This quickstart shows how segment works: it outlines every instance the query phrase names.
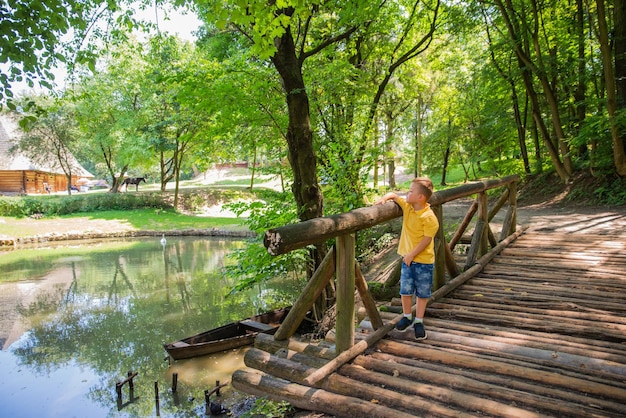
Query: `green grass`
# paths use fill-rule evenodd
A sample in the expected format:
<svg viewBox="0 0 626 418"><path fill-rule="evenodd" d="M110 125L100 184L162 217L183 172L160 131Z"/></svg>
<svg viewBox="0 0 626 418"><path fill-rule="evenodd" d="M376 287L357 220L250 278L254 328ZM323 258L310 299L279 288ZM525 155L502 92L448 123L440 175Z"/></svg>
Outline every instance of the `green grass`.
<svg viewBox="0 0 626 418"><path fill-rule="evenodd" d="M183 214L172 211L168 211L149 209L136 209L131 211L107 211L88 213L81 213L68 215L59 217L63 219L82 218L102 220L123 221L127 222L133 227L139 230L153 230L164 231L180 229L208 229L212 228L225 229L240 229L244 228L242 221L238 218L220 217L203 217Z"/></svg>
<svg viewBox="0 0 626 418"><path fill-rule="evenodd" d="M172 211L167 211L151 209L134 209L136 210L110 211L80 213L58 216L44 217L40 219L8 217L0 217L0 235L18 238L39 235L47 233L61 233L68 230L90 230L90 222L103 221L118 225L123 225L130 229L140 230L163 231L195 229L246 230L247 228L239 218L217 217L203 217L183 214Z"/></svg>

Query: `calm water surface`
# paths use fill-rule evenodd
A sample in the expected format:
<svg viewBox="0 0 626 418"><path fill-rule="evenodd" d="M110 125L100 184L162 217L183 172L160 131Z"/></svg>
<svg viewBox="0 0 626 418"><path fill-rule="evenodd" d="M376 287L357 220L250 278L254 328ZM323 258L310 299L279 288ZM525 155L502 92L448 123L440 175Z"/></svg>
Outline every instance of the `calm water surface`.
<svg viewBox="0 0 626 418"><path fill-rule="evenodd" d="M38 248L0 252L0 371L0 417L143 417L160 415L174 417L205 416L204 390L214 388L216 381L227 382L234 370L243 366L244 349L169 364L162 344L262 312L289 305L297 296L301 285L293 282L270 283L244 293L229 294L235 283L220 274L227 254L241 246L241 241L226 239L169 238L163 247L158 238L88 244L80 243L52 248ZM117 400L115 383L124 379L129 371L139 372L134 381L134 402L129 402L128 385L124 386L121 405ZM228 385L217 400L230 407L241 401ZM171 389L173 372L178 374L178 391L174 394ZM155 401L155 383L159 389L159 402Z"/></svg>

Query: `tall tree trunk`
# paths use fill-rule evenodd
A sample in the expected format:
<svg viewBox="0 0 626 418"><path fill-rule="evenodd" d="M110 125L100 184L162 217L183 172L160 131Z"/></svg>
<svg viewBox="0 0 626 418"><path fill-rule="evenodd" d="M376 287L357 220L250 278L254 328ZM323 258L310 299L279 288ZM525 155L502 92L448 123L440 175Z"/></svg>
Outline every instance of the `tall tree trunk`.
<svg viewBox="0 0 626 418"><path fill-rule="evenodd" d="M511 95L514 113L514 117L516 122L518 135L518 142L520 150L520 157L522 158L525 172L527 174L531 174L530 164L528 154L525 138L526 138L526 126L522 119L522 115L520 109L519 100L516 89L515 82L511 79L509 79L511 87Z"/></svg>
<svg viewBox="0 0 626 418"><path fill-rule="evenodd" d="M375 116L375 122L373 127L374 131L373 140L374 141L373 148L376 153L373 160L374 164L373 171L373 189L377 189L379 185L379 165L380 153L378 139L379 132L378 131L378 118L379 117Z"/></svg>
<svg viewBox="0 0 626 418"><path fill-rule="evenodd" d="M422 177L422 136L423 114L422 110L423 106L423 99L421 94L418 95L417 114L416 124L415 145L415 152L414 173L415 177Z"/></svg>
<svg viewBox="0 0 626 418"><path fill-rule="evenodd" d="M614 0L614 48L615 72L614 76L616 93L614 114L609 113L612 120L611 127L613 143L614 160L617 173L622 176L626 176L626 130L619 128L615 120L615 115L626 108L626 0ZM598 15L601 7L604 15L604 0L598 0ZM600 21L606 22L605 17L599 18ZM607 93L609 90L609 83L607 79ZM605 69L605 77L609 77Z"/></svg>
<svg viewBox="0 0 626 418"><path fill-rule="evenodd" d="M578 132L584 121L586 116L586 103L585 105L587 76L586 71L585 40L585 21L583 0L576 0L576 24L575 35L577 39L577 68L578 78L574 93L575 118L577 122ZM588 149L586 144L579 146L578 155L588 157Z"/></svg>
<svg viewBox="0 0 626 418"><path fill-rule="evenodd" d="M396 188L395 175L395 156L392 148L393 136L393 129L394 119L391 111L385 112L386 120L385 143L385 150L386 161L388 169L388 182L389 186L392 190Z"/></svg>
<svg viewBox="0 0 626 418"><path fill-rule="evenodd" d="M296 201L299 217L301 221L323 216L323 195L318 183L317 176L316 158L313 146L313 136L310 119L310 105L302 74L302 61L297 58L294 41L289 27L282 37L276 40L277 51L271 59L281 78L286 96L289 120L286 137L288 148L288 158L293 172L294 180L292 186L292 192ZM331 282L315 302L314 311L315 319L320 320L334 299L334 289ZM322 242L310 250L312 265L307 266L307 276L311 278L315 270L321 263L327 252L326 246Z"/></svg>
<svg viewBox="0 0 626 418"><path fill-rule="evenodd" d="M451 121L449 118L448 125L448 132L442 167L442 177L440 185L443 186L447 185L446 181L447 169L449 164L449 160L451 151Z"/></svg>
<svg viewBox="0 0 626 418"><path fill-rule="evenodd" d="M544 22L539 16L539 7L536 0L532 0L534 22L535 28L533 32L532 37L537 65L530 67L540 81L545 98L550 112L554 130L562 159L564 168L569 179L573 173L573 166L570 154L569 146L565 140L560 111L555 91L548 78L547 69L543 62L543 56L538 38L539 34L539 22Z"/></svg>
<svg viewBox="0 0 626 418"><path fill-rule="evenodd" d="M599 40L604 70L604 76L606 85L607 103L607 109L610 121L611 132L615 167L618 174L622 176L626 176L626 152L624 148L624 140L620 129L616 120L616 116L618 112L618 101L616 77L616 73L614 73L612 56L609 41L609 34L606 17L606 13L604 0L597 0ZM626 23L624 20L624 4L623 0L615 0L615 21L616 41L617 39L617 30L618 24L622 26ZM618 47L617 44L615 47L616 55L618 50L623 54L623 46ZM623 64L624 57L620 57L620 65ZM621 19L618 23L618 18Z"/></svg>
<svg viewBox="0 0 626 418"><path fill-rule="evenodd" d="M297 58L295 46L291 32L288 28L282 37L277 40L277 51L271 59L282 80L286 95L289 119L287 134L288 157L294 176L292 191L298 207L299 219L303 221L322 216L323 212L323 196L317 181L316 168L316 158L313 147L313 137L310 119L310 108L309 101L302 75L302 62Z"/></svg>
<svg viewBox="0 0 626 418"><path fill-rule="evenodd" d="M519 27L519 23L516 18L518 14L514 8L510 0L506 0L506 5L500 0L494 0L503 18L514 47L520 69L522 70L522 75L527 93L531 101L531 107L532 115L553 163L554 167L561 179L565 182L569 180L571 174L567 166L561 160L558 150L552 142L550 134L542 118L541 111L537 95L532 81L531 74L539 76L544 92L545 97L552 114L553 125L557 133L560 142L563 137L562 128L560 128L560 117L558 113L558 105L550 87L545 74L539 74L540 72L534 62L530 59L529 48ZM537 46L535 42L535 50Z"/></svg>

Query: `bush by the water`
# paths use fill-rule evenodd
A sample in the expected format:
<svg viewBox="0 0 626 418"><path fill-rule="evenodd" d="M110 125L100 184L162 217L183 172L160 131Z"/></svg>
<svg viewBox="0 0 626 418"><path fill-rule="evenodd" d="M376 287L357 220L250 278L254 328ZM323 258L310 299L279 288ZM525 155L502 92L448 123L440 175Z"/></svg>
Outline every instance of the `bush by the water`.
<svg viewBox="0 0 626 418"><path fill-rule="evenodd" d="M160 193L143 193L139 194L121 193L98 193L92 194L65 196L26 196L10 197L4 196L0 197L0 216L25 217L40 214L48 216L69 214L74 213L114 210L128 210L150 208L167 210L173 208L171 203L167 202Z"/></svg>

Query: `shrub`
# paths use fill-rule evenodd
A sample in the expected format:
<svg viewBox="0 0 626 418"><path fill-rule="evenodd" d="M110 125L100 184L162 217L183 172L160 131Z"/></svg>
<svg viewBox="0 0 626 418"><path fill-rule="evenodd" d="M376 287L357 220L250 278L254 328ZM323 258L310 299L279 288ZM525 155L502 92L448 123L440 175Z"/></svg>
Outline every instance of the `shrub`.
<svg viewBox="0 0 626 418"><path fill-rule="evenodd" d="M120 193L99 193L92 194L65 196L38 196L0 197L0 216L6 216L23 217L35 214L43 214L49 216L54 216L85 212L93 212L111 210L129 210L146 208L171 209L172 205L165 200L159 193L124 194Z"/></svg>

